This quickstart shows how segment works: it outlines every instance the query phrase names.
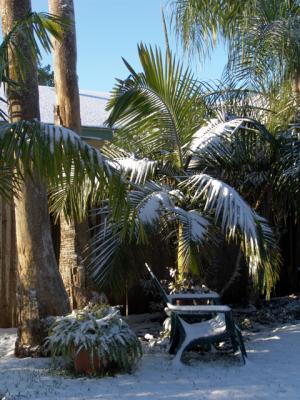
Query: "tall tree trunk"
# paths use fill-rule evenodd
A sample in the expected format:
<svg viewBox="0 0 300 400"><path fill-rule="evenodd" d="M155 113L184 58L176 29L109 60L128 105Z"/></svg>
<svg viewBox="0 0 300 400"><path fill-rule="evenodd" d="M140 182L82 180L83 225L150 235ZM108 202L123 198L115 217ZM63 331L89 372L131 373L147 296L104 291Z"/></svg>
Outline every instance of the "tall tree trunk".
<svg viewBox="0 0 300 400"><path fill-rule="evenodd" d="M60 41L53 40L54 54L54 72L56 95L56 123L63 125L79 133L81 129L79 92L78 85L78 79L76 70L77 58L76 40L75 19L73 0L49 0L49 12L57 16L64 18L68 21L68 26Z"/></svg>
<svg viewBox="0 0 300 400"><path fill-rule="evenodd" d="M291 82L292 92L296 106L296 112L295 119L298 120L299 120L300 114L300 71L296 69L293 74L291 78Z"/></svg>
<svg viewBox="0 0 300 400"><path fill-rule="evenodd" d="M56 95L56 108L55 123L65 126L80 134L81 127L79 91L78 86L78 79L76 70L77 58L76 40L75 17L73 0L49 0L49 12L65 19L70 23L63 36L61 41L53 40L54 54L54 72ZM80 224L69 223L62 215L60 221L61 241L65 245L61 247L60 254L59 268L70 300L71 308L78 308L84 306L87 300L86 279L82 255L83 249L89 238L87 221Z"/></svg>
<svg viewBox="0 0 300 400"><path fill-rule="evenodd" d="M17 253L16 250L15 216L13 202L9 203L0 197L0 328L16 327L16 295L17 285L16 262Z"/></svg>
<svg viewBox="0 0 300 400"><path fill-rule="evenodd" d="M18 296L19 300L18 309L19 324L18 337L16 345L16 355L21 356L40 354L43 331L41 324L41 319L53 315L61 315L68 312L68 301L61 277L56 262L50 230L50 221L48 209L47 192L45 186L39 181L37 173L32 173L32 177L26 176L18 197L15 201L16 231L18 258ZM8 92L9 110L11 121L40 119L37 74L37 69L31 52L24 39L20 38L18 44L26 56L29 68L22 79L22 86L17 89L9 88ZM1 7L3 32L7 33L11 30L15 22L22 19L31 9L31 0L2 0ZM14 54L10 53L10 76L14 79L20 81L20 77L16 76L14 66L16 62Z"/></svg>

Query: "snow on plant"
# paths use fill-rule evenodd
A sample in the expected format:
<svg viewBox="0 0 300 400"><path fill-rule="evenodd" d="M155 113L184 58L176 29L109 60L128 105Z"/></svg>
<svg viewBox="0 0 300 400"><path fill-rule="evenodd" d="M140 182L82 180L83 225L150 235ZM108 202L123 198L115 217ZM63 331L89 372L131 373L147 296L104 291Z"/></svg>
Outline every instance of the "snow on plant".
<svg viewBox="0 0 300 400"><path fill-rule="evenodd" d="M100 361L102 368L101 374L114 371L130 371L142 355L142 350L141 345L137 337L122 318L119 311L116 307L103 306L95 310L87 308L81 310L77 310L64 317L59 317L52 326L50 330L50 334L45 341L45 347L50 353L54 361L61 356L68 361L73 361L79 353L83 350L89 354L91 361L97 356Z"/></svg>
<svg viewBox="0 0 300 400"><path fill-rule="evenodd" d="M147 197L140 209L138 214L140 219L143 223L152 223L158 220L163 208L169 208L171 204L170 197L167 192L162 191L156 192Z"/></svg>
<svg viewBox="0 0 300 400"><path fill-rule="evenodd" d="M207 122L207 124L196 131L192 137L191 141L188 146L188 149L193 153L204 148L208 145L213 144L218 145L222 139L222 135L226 134L230 132L233 125L229 122L221 122L215 118ZM234 126L235 128L241 122L237 121Z"/></svg>
<svg viewBox="0 0 300 400"><path fill-rule="evenodd" d="M117 158L112 161L109 161L109 164L118 170L122 172L122 174L130 176L130 180L138 184L143 184L148 176L153 175L156 167L157 167L157 161L154 161L146 159L136 159L132 154L130 157L124 158Z"/></svg>

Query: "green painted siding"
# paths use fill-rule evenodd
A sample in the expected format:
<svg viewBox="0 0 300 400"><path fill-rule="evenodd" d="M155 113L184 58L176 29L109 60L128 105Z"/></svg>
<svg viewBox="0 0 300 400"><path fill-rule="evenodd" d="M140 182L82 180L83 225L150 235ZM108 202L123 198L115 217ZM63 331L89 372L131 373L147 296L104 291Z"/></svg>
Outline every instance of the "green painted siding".
<svg viewBox="0 0 300 400"><path fill-rule="evenodd" d="M112 140L113 138L113 130L109 128L100 127L96 127L82 126L81 136L83 139L96 140L102 141L103 140Z"/></svg>
<svg viewBox="0 0 300 400"><path fill-rule="evenodd" d="M112 140L113 138L113 129L104 127L84 126L82 126L81 137L85 140L97 141ZM4 123L3 121L0 121L0 125Z"/></svg>

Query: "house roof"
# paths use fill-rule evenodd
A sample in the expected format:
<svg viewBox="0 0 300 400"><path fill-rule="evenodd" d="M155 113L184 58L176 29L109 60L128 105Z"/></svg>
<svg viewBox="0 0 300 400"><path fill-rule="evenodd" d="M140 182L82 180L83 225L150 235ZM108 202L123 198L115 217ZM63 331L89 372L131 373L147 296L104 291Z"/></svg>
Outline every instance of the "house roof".
<svg viewBox="0 0 300 400"><path fill-rule="evenodd" d="M82 126L100 128L104 128L104 123L108 115L108 112L104 110L109 99L109 93L84 90L80 90L80 99L81 121ZM39 86L40 111L41 115L41 121L47 123L54 123L55 92L55 88L46 86ZM7 113L7 105L3 102L1 102L0 108ZM0 92L0 97L5 99L3 88L1 85Z"/></svg>

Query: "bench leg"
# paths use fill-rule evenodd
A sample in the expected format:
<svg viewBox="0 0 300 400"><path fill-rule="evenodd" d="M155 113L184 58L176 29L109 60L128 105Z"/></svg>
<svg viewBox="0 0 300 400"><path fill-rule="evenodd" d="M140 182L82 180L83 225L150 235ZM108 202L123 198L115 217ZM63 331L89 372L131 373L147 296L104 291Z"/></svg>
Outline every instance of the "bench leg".
<svg viewBox="0 0 300 400"><path fill-rule="evenodd" d="M173 364L179 364L181 362L181 358L183 353L189 344L190 342L191 341L187 338L185 338L185 339L178 350L174 358L173 359Z"/></svg>
<svg viewBox="0 0 300 400"><path fill-rule="evenodd" d="M182 343L183 342L185 337L184 330L176 314L172 314L171 317L171 324L170 343L169 350L168 350L170 354L176 354L178 348L180 348Z"/></svg>
<svg viewBox="0 0 300 400"><path fill-rule="evenodd" d="M245 364L247 356L247 353L244 344L243 338L241 332L239 328L235 326L235 330L237 337L241 353L244 364Z"/></svg>

